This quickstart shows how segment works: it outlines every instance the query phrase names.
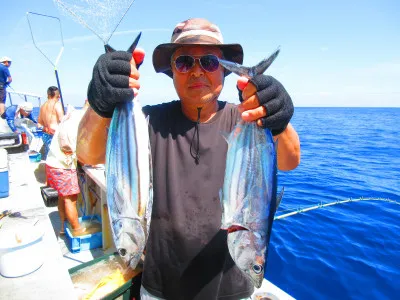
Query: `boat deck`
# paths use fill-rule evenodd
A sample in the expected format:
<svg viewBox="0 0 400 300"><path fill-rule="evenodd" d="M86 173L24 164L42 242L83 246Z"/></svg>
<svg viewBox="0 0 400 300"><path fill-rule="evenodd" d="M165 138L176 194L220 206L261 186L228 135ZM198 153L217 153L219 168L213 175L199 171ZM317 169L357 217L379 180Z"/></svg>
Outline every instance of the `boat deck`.
<svg viewBox="0 0 400 300"><path fill-rule="evenodd" d="M13 212L24 211L32 209L39 209L46 211L36 226L42 226L45 233L43 237L46 251L44 264L37 270L30 274L16 278L6 278L0 275L0 282L1 298L8 299L77 299L68 271L69 269L114 251L109 245L103 249L93 249L71 254L69 250L65 236L58 236L61 226L57 207L46 207L40 193L40 187L45 186L44 161L34 163L30 162L27 152L14 154L8 154L9 168L10 196L5 198L0 198L0 211L9 210ZM255 292L252 299L260 299L265 296L271 299L295 299L265 279L262 287ZM98 169L89 167L84 169L91 184L95 183L100 191L99 196L104 198L104 172ZM0 222L0 230L6 230L9 217L5 217ZM103 226L103 231L108 229ZM102 234L107 236L106 231Z"/></svg>
<svg viewBox="0 0 400 300"><path fill-rule="evenodd" d="M39 226L44 232L43 241L45 252L43 265L37 270L24 276L13 278L8 278L0 276L1 299L72 299L76 298L73 286L63 257L61 253L58 241L52 224L43 202L40 192L39 183L34 175L34 170L31 164L27 152L13 154L8 154L9 164L9 184L10 182L9 196L5 198L0 198L0 211L9 210L23 213L30 210L35 210L45 212L35 216L38 220L37 224L32 226ZM8 216L0 220L1 229L4 233L5 230L15 231L19 229L23 223L31 220L21 218L20 222L16 222Z"/></svg>

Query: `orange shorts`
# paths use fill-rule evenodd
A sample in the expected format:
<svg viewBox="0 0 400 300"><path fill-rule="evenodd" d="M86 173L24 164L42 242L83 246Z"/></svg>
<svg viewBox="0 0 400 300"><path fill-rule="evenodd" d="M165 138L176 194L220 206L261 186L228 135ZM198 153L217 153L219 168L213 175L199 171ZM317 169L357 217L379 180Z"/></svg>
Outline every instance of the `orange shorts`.
<svg viewBox="0 0 400 300"><path fill-rule="evenodd" d="M80 192L78 181L77 173L76 169L60 169L51 167L46 164L46 170L47 182L49 186L56 190L60 196L66 196L79 194Z"/></svg>

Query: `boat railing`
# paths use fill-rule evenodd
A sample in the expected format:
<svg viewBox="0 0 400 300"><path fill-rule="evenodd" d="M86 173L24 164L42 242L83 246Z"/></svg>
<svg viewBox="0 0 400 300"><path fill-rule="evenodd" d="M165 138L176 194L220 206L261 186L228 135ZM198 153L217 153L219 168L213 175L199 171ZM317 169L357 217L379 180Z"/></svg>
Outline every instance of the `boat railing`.
<svg viewBox="0 0 400 300"><path fill-rule="evenodd" d="M36 94L23 92L15 91L7 91L8 97L9 101L10 99L10 104L13 105L13 99L16 103L16 104L21 102L21 101L15 101L16 98L17 99L23 100L23 101L28 102L28 99L31 103L32 102L31 99L36 99L39 107L41 106L41 100L42 96ZM34 105L35 107L35 103L33 103Z"/></svg>

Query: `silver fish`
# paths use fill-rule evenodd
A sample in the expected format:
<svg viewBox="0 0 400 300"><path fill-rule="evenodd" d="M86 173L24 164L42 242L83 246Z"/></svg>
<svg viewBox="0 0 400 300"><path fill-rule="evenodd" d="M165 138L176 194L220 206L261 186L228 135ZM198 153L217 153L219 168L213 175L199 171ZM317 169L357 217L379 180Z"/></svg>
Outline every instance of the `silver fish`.
<svg viewBox="0 0 400 300"><path fill-rule="evenodd" d="M148 130L148 123L142 111L141 105L136 98L131 102L123 103L115 109L109 129L107 142L106 161L107 204L114 243L121 257L128 266L135 269L140 260L148 238L153 199L151 154Z"/></svg>
<svg viewBox="0 0 400 300"><path fill-rule="evenodd" d="M224 183L220 195L222 210L222 224L221 228L228 231L227 243L230 254L235 263L252 281L258 289L261 285L263 280L272 225L277 205L277 166L275 146L270 130L260 128L255 122L247 123L240 121L227 139L228 147Z"/></svg>
<svg viewBox="0 0 400 300"><path fill-rule="evenodd" d="M246 122L240 121L227 139L228 145L224 183L220 195L222 207L222 228L228 231L227 239L229 252L234 262L252 281L257 288L261 287L264 276L269 243L274 215L283 195L283 190L277 198L277 161L275 145L272 134L269 129L263 129L257 126L255 122ZM250 79L256 75L264 73L279 54L279 48L268 58L263 60L255 66L250 68L228 61L220 60L221 65L240 76L244 76Z"/></svg>
<svg viewBox="0 0 400 300"><path fill-rule="evenodd" d="M219 63L225 68L234 73L240 76L243 76L249 79L250 79L256 75L263 74L266 70L273 62L278 55L280 51L279 47L271 56L265 59L264 59L256 65L252 67L246 67L237 63L221 59L219 59Z"/></svg>

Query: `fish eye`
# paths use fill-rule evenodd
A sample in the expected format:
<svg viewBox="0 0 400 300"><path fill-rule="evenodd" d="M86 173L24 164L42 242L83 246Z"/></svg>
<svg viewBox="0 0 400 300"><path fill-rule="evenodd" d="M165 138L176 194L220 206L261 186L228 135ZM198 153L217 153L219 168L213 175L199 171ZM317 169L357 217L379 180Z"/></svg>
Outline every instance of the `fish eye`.
<svg viewBox="0 0 400 300"><path fill-rule="evenodd" d="M122 248L118 249L118 252L122 257L126 255L127 251L125 250L127 249Z"/></svg>
<svg viewBox="0 0 400 300"><path fill-rule="evenodd" d="M253 271L257 274L261 274L263 270L263 266L261 265L255 264L257 265L253 265Z"/></svg>

